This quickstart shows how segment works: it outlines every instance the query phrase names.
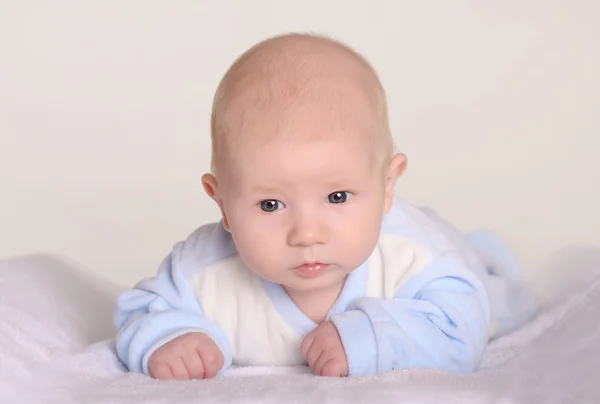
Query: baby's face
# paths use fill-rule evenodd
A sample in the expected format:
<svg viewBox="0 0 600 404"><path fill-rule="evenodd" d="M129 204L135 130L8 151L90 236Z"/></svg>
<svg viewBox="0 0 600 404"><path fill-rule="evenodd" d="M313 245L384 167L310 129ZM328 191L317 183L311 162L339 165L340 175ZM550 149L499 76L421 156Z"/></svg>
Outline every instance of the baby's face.
<svg viewBox="0 0 600 404"><path fill-rule="evenodd" d="M263 146L237 151L219 177L219 192L224 213L241 258L250 269L262 277L296 291L307 291L337 286L345 280L346 275L361 265L375 248L386 201L386 172L368 151L371 146L364 139L335 137L321 140L275 141Z"/></svg>

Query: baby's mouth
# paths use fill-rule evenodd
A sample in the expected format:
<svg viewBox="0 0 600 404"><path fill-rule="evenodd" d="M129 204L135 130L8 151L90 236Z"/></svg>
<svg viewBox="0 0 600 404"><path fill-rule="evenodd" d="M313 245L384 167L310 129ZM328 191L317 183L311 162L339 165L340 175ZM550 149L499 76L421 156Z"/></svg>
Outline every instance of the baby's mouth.
<svg viewBox="0 0 600 404"><path fill-rule="evenodd" d="M316 262L314 263L306 263L293 268L292 269L296 274L302 277L307 278L312 278L320 275L326 271L331 265L323 263Z"/></svg>

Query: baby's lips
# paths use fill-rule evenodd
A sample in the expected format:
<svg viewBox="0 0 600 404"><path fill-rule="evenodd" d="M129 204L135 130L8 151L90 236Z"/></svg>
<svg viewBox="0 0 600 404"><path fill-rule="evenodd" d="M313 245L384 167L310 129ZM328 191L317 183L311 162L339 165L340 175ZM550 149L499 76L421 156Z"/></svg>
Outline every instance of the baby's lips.
<svg viewBox="0 0 600 404"><path fill-rule="evenodd" d="M294 272L303 277L308 278L315 277L322 274L324 272L331 266L324 263L316 262L314 263L306 263L293 268Z"/></svg>

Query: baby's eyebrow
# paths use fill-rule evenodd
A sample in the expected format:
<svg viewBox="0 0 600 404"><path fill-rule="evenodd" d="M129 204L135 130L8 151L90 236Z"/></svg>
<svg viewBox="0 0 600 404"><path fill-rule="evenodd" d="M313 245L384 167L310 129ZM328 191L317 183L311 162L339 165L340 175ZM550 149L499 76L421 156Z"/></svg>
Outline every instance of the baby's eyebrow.
<svg viewBox="0 0 600 404"><path fill-rule="evenodd" d="M263 185L256 185L252 187L251 188L251 192L256 193L261 193L266 194L273 193L277 193L281 191L279 188L273 186Z"/></svg>

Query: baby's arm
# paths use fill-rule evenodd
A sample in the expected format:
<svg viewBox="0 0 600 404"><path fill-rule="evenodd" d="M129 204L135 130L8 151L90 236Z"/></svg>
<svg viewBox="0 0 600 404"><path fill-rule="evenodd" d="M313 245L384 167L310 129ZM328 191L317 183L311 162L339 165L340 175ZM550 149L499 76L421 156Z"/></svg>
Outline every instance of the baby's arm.
<svg viewBox="0 0 600 404"><path fill-rule="evenodd" d="M360 375L375 374L391 370L417 367L446 370L459 373L472 372L479 364L489 337L490 319L487 296L479 280L455 255L447 253L425 268L397 290L394 299L386 300L371 298L362 298L353 302L345 313L333 317L332 320L339 332L347 356L350 375Z"/></svg>
<svg viewBox="0 0 600 404"><path fill-rule="evenodd" d="M162 263L156 277L144 280L131 290L121 295L117 302L115 321L118 332L116 342L118 355L130 371L143 373L149 376L148 362L151 355L162 346L182 335L194 332L204 333L217 345L224 357L223 370L231 364L231 353L228 341L220 327L205 318L191 284L191 279L199 269L189 261L190 254L184 254L182 250L188 248L181 242Z"/></svg>

